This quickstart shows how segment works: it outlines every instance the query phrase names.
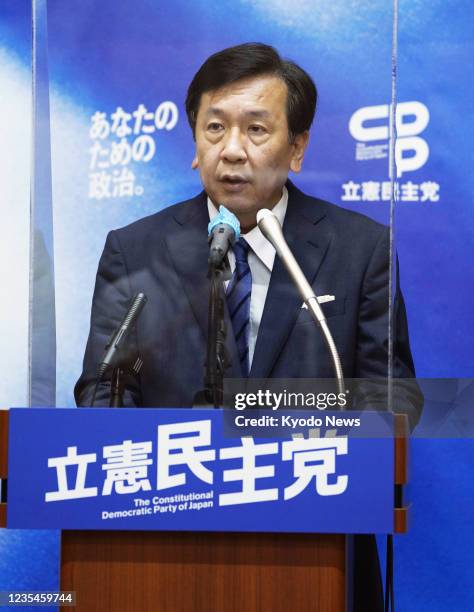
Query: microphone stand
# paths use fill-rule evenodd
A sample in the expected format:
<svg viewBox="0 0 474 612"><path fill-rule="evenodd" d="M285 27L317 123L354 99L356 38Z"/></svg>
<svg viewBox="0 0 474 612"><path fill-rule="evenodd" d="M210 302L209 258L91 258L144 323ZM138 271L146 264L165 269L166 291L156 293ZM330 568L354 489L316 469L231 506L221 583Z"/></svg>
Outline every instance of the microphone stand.
<svg viewBox="0 0 474 612"><path fill-rule="evenodd" d="M124 407L124 395L125 387L124 374L128 373L132 375L138 376L143 365L143 361L141 357L137 356L133 365L130 365L130 360L124 357L112 370L109 400L109 407L120 408ZM99 385L102 381L106 370L105 368L98 378L94 389L91 403L91 407L94 407L95 399Z"/></svg>
<svg viewBox="0 0 474 612"><path fill-rule="evenodd" d="M127 374L138 376L143 365L143 361L141 357L137 355L135 362L131 366L129 359L124 359L119 362L112 372L110 394L109 407L118 408L124 407L124 396L125 384L124 375Z"/></svg>
<svg viewBox="0 0 474 612"><path fill-rule="evenodd" d="M123 371L121 367L114 367L112 374L111 383L110 398L109 407L120 408L124 406L123 399L124 386L123 377Z"/></svg>
<svg viewBox="0 0 474 612"><path fill-rule="evenodd" d="M208 330L204 382L204 389L196 394L194 400L194 406L210 405L219 409L223 404L223 382L225 369L230 365L225 344L227 329L225 318L225 304L224 281L229 280L231 276L230 267L226 256L219 265L209 262L208 278L211 280L210 287L209 307L208 314Z"/></svg>

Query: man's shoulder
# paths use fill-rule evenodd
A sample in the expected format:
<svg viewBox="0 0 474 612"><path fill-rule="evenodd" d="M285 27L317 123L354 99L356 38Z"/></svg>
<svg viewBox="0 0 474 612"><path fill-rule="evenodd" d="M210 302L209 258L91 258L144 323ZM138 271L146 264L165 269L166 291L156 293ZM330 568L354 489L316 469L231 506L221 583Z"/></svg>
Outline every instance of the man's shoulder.
<svg viewBox="0 0 474 612"><path fill-rule="evenodd" d="M112 230L121 239L141 239L150 234L159 236L168 231L177 223L178 225L202 211L202 207L205 202L206 197L204 192L202 192L194 197L165 207L159 211L150 215L141 218L125 226Z"/></svg>
<svg viewBox="0 0 474 612"><path fill-rule="evenodd" d="M290 199L304 210L309 219L315 223L323 219L327 220L335 233L341 238L354 239L378 240L382 235L386 235L388 231L387 226L359 212L353 211L323 199L304 193L294 185L290 184L288 188Z"/></svg>

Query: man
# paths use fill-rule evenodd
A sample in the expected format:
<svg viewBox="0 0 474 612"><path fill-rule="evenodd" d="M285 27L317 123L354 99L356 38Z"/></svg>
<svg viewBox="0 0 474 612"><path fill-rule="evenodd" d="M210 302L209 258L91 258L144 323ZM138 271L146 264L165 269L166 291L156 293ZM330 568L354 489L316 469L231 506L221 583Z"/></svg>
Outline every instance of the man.
<svg viewBox="0 0 474 612"><path fill-rule="evenodd" d="M142 372L126 381L125 400L128 406L190 406L203 381L209 300L207 224L222 203L239 218L244 238L228 256L235 276L227 288L228 298L228 349L232 363L225 375L259 378L331 378L334 374L323 338L310 317L275 252L255 225L258 209L271 208L280 221L288 243L317 295L335 296L322 306L341 357L346 378L382 378L387 376L388 326L388 274L389 252L388 229L367 218L303 194L288 179L289 171L300 172L316 107L317 93L312 79L296 64L282 60L273 48L260 44L245 44L222 51L208 58L195 76L188 90L186 109L197 147L192 167L199 170L204 189L200 195L109 234L99 266L83 372L74 390L78 405L89 405L95 384L97 367L108 339L123 316L132 296L141 290L149 297L132 338L134 349L144 361ZM380 603L380 582L374 541L366 539L356 549L356 598L361 611L377 610ZM406 378L414 376L403 299L397 287L394 319L397 330L393 367L395 377ZM417 390L407 387L400 398L413 426L419 418L420 401ZM107 405L111 382L105 380L98 389L96 405ZM373 585L365 589L364 579Z"/></svg>

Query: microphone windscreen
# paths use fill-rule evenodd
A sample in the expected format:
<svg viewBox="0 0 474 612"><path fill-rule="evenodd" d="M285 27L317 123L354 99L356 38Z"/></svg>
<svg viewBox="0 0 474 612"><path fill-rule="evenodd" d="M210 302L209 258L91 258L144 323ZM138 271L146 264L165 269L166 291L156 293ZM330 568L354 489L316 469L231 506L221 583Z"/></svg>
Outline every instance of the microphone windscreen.
<svg viewBox="0 0 474 612"><path fill-rule="evenodd" d="M238 241L240 237L240 223L237 217L222 204L219 209L219 213L212 219L208 225L208 234L210 237L213 231L216 226L221 224L225 224L229 226L234 230L235 236L235 240Z"/></svg>

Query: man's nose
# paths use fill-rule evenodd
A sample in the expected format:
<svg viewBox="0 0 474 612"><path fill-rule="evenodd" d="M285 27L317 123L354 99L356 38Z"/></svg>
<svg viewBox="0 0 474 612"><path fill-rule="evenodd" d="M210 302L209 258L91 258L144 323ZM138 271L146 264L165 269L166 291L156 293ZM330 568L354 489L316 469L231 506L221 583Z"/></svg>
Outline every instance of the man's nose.
<svg viewBox="0 0 474 612"><path fill-rule="evenodd" d="M246 161L247 157L245 146L245 139L238 128L230 129L226 136L221 154L221 159L233 163L244 161Z"/></svg>

